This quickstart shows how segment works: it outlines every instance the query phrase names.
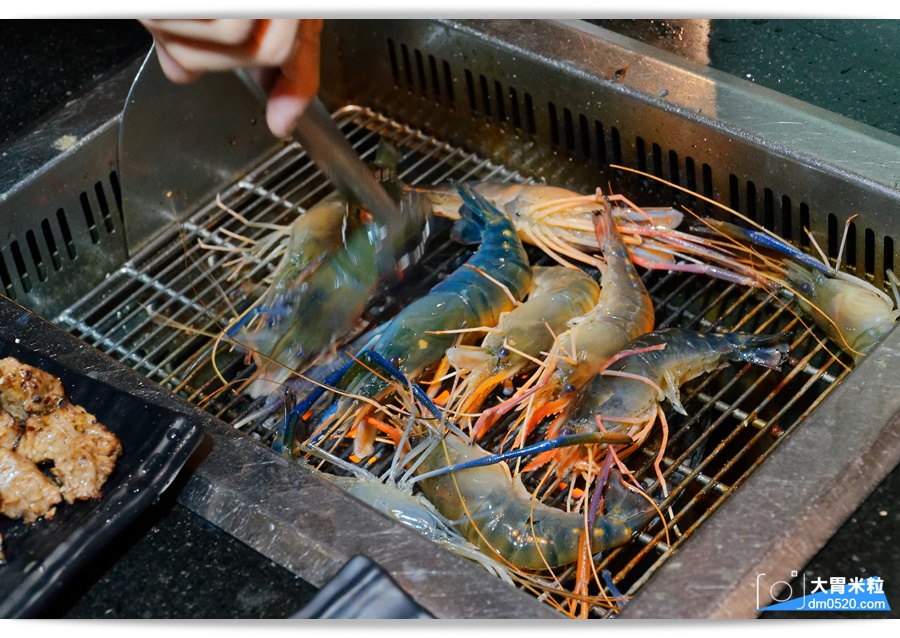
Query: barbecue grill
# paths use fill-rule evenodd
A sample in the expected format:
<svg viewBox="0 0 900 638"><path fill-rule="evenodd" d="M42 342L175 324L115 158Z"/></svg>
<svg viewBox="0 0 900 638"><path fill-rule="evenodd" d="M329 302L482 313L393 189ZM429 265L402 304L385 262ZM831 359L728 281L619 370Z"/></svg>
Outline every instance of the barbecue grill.
<svg viewBox="0 0 900 638"><path fill-rule="evenodd" d="M265 135L262 113L235 78L211 75L212 94L232 97L227 121L213 122L208 104L179 103L178 87L157 109L160 121L142 142L171 148L172 165L115 164L122 103L138 68L132 66L20 143L34 163L0 173L0 214L8 231L0 247L0 284L5 294L195 405L210 441L195 458L179 502L316 586L325 583L355 553L372 557L425 609L439 617L553 617L554 609L352 499L305 466L287 461L268 448L272 430L249 416L257 406L223 387L210 362L215 332L233 318L247 285L271 272L273 260L257 259L234 281L229 254L203 247L235 248L234 232L256 238L266 231L245 228L214 200L254 221L286 223L332 190L297 144L277 142ZM844 224L852 214L845 269L882 287L893 263L899 204L899 139L579 21L330 21L323 38L323 100L356 150L370 160L382 138L401 149L400 177L413 184L461 180L545 181L584 192L607 185L642 205L680 204L695 212L730 219L702 200L610 166L634 167L731 206L808 251L807 227L835 261ZM656 306L658 328L673 325L698 329L793 330L792 357L780 373L736 366L685 385L682 398L689 415L673 425L664 465L673 520L652 522L631 544L604 554L600 563L630 600L618 617L747 617L757 614L756 576L798 571L900 459L899 394L892 374L900 357L896 331L856 368L818 330L804 331L786 301L695 275L650 273L644 278ZM418 269L424 291L459 263L464 250L438 231ZM227 379L248 375L243 353L221 346L215 364ZM159 136L167 117L185 117L195 138L175 140ZM397 311L411 292L397 291L374 304L375 320ZM652 478L652 440L640 476ZM152 59L141 73L157 72Z"/></svg>

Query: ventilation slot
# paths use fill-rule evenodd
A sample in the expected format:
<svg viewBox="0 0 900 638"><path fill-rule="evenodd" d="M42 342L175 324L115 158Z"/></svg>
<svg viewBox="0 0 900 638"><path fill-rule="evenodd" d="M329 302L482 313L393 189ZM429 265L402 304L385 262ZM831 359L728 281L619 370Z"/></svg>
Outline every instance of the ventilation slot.
<svg viewBox="0 0 900 638"><path fill-rule="evenodd" d="M782 198L782 235L786 240L791 241L793 238L793 226L791 201L789 197L785 195Z"/></svg>
<svg viewBox="0 0 900 638"><path fill-rule="evenodd" d="M558 122L556 108L553 102L548 103L549 121L551 136L551 140L554 146L559 146L560 142L560 138Z"/></svg>
<svg viewBox="0 0 900 638"><path fill-rule="evenodd" d="M622 164L622 154L620 134L616 127L611 127L610 131L612 151L612 157L613 161L612 163L620 165Z"/></svg>
<svg viewBox="0 0 900 638"><path fill-rule="evenodd" d="M653 143L651 148L652 154L652 171L655 176L659 178L663 178L663 167L661 147L657 144Z"/></svg>
<svg viewBox="0 0 900 638"><path fill-rule="evenodd" d="M481 93L484 116L491 117L492 113L491 97L488 86L488 81L484 75L479 75L479 84Z"/></svg>
<svg viewBox="0 0 900 638"><path fill-rule="evenodd" d="M884 248L883 257L883 265L885 273L889 270L894 272L894 240L890 237L885 235L883 243ZM866 237L867 242L866 251L866 264L868 269L870 258L872 263L872 271L874 271L874 234L872 238L872 250L869 250L868 244L869 234L870 231L867 228Z"/></svg>
<svg viewBox="0 0 900 638"><path fill-rule="evenodd" d="M525 109L527 132L532 135L535 135L537 131L534 111L533 100L530 94L526 92L524 96L525 102Z"/></svg>
<svg viewBox="0 0 900 638"><path fill-rule="evenodd" d="M6 296L14 300L16 299L12 283L11 277L6 265L6 262L2 254L0 254L0 284L2 284Z"/></svg>
<svg viewBox="0 0 900 638"><path fill-rule="evenodd" d="M477 113L476 99L474 82L472 73L469 69L465 69L465 75L468 95L470 108L473 114Z"/></svg>
<svg viewBox="0 0 900 638"><path fill-rule="evenodd" d="M563 112L564 124L564 128L566 148L569 152L574 153L576 145L575 142L575 137L574 122L571 110L565 107Z"/></svg>
<svg viewBox="0 0 900 638"><path fill-rule="evenodd" d="M808 233L807 232L810 227L810 213L808 205L802 201L800 204L800 223L801 227L800 232L800 243L802 248L809 249L811 245Z"/></svg>
<svg viewBox="0 0 900 638"><path fill-rule="evenodd" d="M606 139L604 128L601 122L595 120L595 136L597 151L597 162L601 165L608 165Z"/></svg>
<svg viewBox="0 0 900 638"><path fill-rule="evenodd" d="M668 152L669 166L669 179L674 184L681 185L680 178L679 160L678 155L673 149Z"/></svg>
<svg viewBox="0 0 900 638"><path fill-rule="evenodd" d="M34 231L29 229L26 233L26 242L37 272L39 282L44 282L48 278L46 269L43 258L40 252Z"/></svg>
<svg viewBox="0 0 900 638"><path fill-rule="evenodd" d="M89 230L92 242L96 244L100 241L100 236L90 204L87 194L88 193L82 192L80 196L80 200L84 214L86 223Z"/></svg>
<svg viewBox="0 0 900 638"><path fill-rule="evenodd" d="M27 293L32 289L32 285L18 241L13 240L10 244L10 248L18 275L24 292Z"/></svg>
<svg viewBox="0 0 900 638"><path fill-rule="evenodd" d="M522 130L522 124L520 112L520 108L516 89L511 87L509 90L511 115L513 127L517 130Z"/></svg>
<svg viewBox="0 0 900 638"><path fill-rule="evenodd" d="M438 70L437 62L433 55L428 56L430 75L431 73L432 95L436 103L441 103L441 99L440 78Z"/></svg>
<svg viewBox="0 0 900 638"><path fill-rule="evenodd" d="M775 232L774 196L772 190L768 188L764 188L763 199L763 224L765 228L771 231Z"/></svg>
<svg viewBox="0 0 900 638"><path fill-rule="evenodd" d="M424 98L428 95L428 91L425 68L422 54L417 48L414 52L418 80L420 92Z"/></svg>
<svg viewBox="0 0 900 638"><path fill-rule="evenodd" d="M108 233L113 233L115 230L114 222L102 184L99 181L95 183L95 191L99 205L105 228Z"/></svg>
<svg viewBox="0 0 900 638"><path fill-rule="evenodd" d="M497 120L502 123L507 122L507 117L503 92L502 86L499 82L495 81L494 86L495 91Z"/></svg>
<svg viewBox="0 0 900 638"><path fill-rule="evenodd" d="M864 269L867 274L874 275L875 269L875 235L873 229L866 229L864 235ZM884 244L885 248L884 259L884 265L885 271L889 268L888 263L888 256L893 259L892 241L889 237L885 237ZM891 253L888 252L888 242L891 242Z"/></svg>
<svg viewBox="0 0 900 638"><path fill-rule="evenodd" d="M637 169L643 172L647 172L647 160L645 144L644 140L640 137L636 137L636 145Z"/></svg>
<svg viewBox="0 0 900 638"><path fill-rule="evenodd" d="M403 65L404 76L406 81L406 88L411 92L413 91L414 85L412 69L411 64L408 47L403 43L401 46L401 54Z"/></svg>
<svg viewBox="0 0 900 638"><path fill-rule="evenodd" d="M746 215L754 221L758 221L757 214L757 196L755 183L748 180L746 183Z"/></svg>
<svg viewBox="0 0 900 638"><path fill-rule="evenodd" d="M695 161L690 157L685 157L686 186L687 190L694 192L697 192L696 173Z"/></svg>
<svg viewBox="0 0 900 638"><path fill-rule="evenodd" d="M388 39L387 43L390 63L394 87L400 89L400 78L395 44L392 39Z"/></svg>
<svg viewBox="0 0 900 638"><path fill-rule="evenodd" d="M110 172L109 179L113 193L115 205L121 220L122 206L122 200L121 191L116 171Z"/></svg>
<svg viewBox="0 0 900 638"><path fill-rule="evenodd" d="M584 158L591 159L592 156L590 142L590 133L588 120L586 116L580 113L579 118L579 135L581 143L581 153Z"/></svg>
<svg viewBox="0 0 900 638"><path fill-rule="evenodd" d="M41 223L41 228L44 240L49 252L52 264L55 271L60 271L62 267L62 262L57 243L53 235L50 224L49 219L44 219Z"/></svg>
<svg viewBox="0 0 900 638"><path fill-rule="evenodd" d="M57 219L59 223L64 242L66 246L67 252L70 260L75 260L77 257L77 253L68 222L64 211L61 207L57 212Z"/></svg>
<svg viewBox="0 0 900 638"><path fill-rule="evenodd" d="M448 104L452 111L455 107L455 96L453 88L453 79L451 69L449 63L446 61L442 61L446 93Z"/></svg>

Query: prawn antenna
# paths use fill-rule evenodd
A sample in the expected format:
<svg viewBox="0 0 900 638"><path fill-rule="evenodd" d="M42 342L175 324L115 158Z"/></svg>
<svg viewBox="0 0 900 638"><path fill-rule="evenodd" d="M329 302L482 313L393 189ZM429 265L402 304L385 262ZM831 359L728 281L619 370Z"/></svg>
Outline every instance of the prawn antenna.
<svg viewBox="0 0 900 638"><path fill-rule="evenodd" d="M473 468L491 465L523 456L547 451L558 448L586 444L632 445L635 441L628 435L617 433L588 432L557 437L521 448L470 460L465 462L440 468L417 476L412 479L412 483L445 474Z"/></svg>
<svg viewBox="0 0 900 638"><path fill-rule="evenodd" d="M337 384L355 361L352 360L327 377L322 384L318 386L302 401L298 405L293 405L293 392L286 393L285 417L275 435L272 445L272 449L279 454L292 456L291 450L295 434L297 423L325 392L328 386L333 386ZM292 409L287 409L290 404Z"/></svg>
<svg viewBox="0 0 900 638"><path fill-rule="evenodd" d="M419 385L411 382L402 372L375 350L368 350L360 355L360 359L380 369L396 381L411 389L415 398L419 400L437 421L444 423L449 430L461 438L465 439L466 435L454 424L448 420L445 420L444 415L440 409Z"/></svg>

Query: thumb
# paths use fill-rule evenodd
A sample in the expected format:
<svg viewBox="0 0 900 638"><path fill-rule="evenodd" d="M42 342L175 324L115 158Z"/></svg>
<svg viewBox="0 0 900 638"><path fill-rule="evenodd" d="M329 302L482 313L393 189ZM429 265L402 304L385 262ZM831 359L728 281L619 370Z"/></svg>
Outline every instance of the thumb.
<svg viewBox="0 0 900 638"><path fill-rule="evenodd" d="M289 134L318 91L320 82L319 72L320 54L320 35L323 21L304 19L301 23L295 51L281 67L280 72L269 94L266 117L269 128L276 137L283 137Z"/></svg>

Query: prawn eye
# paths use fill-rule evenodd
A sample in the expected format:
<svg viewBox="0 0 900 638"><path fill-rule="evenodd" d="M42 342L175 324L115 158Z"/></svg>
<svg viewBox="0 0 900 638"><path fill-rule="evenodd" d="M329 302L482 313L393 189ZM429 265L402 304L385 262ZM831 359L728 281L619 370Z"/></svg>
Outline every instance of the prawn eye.
<svg viewBox="0 0 900 638"><path fill-rule="evenodd" d="M502 347L497 350L497 356L502 359L503 359L507 358L510 354L510 353L509 349L505 347Z"/></svg>
<svg viewBox="0 0 900 638"><path fill-rule="evenodd" d="M563 390L566 394L570 394L574 392L575 388L574 384L570 383L568 383L564 385Z"/></svg>
<svg viewBox="0 0 900 638"><path fill-rule="evenodd" d="M397 356L391 356L388 360L389 364L394 367L396 368L399 364L399 357Z"/></svg>
<svg viewBox="0 0 900 638"><path fill-rule="evenodd" d="M811 283L807 282L802 282L799 287L801 292L805 294L808 294L812 292L812 287Z"/></svg>

